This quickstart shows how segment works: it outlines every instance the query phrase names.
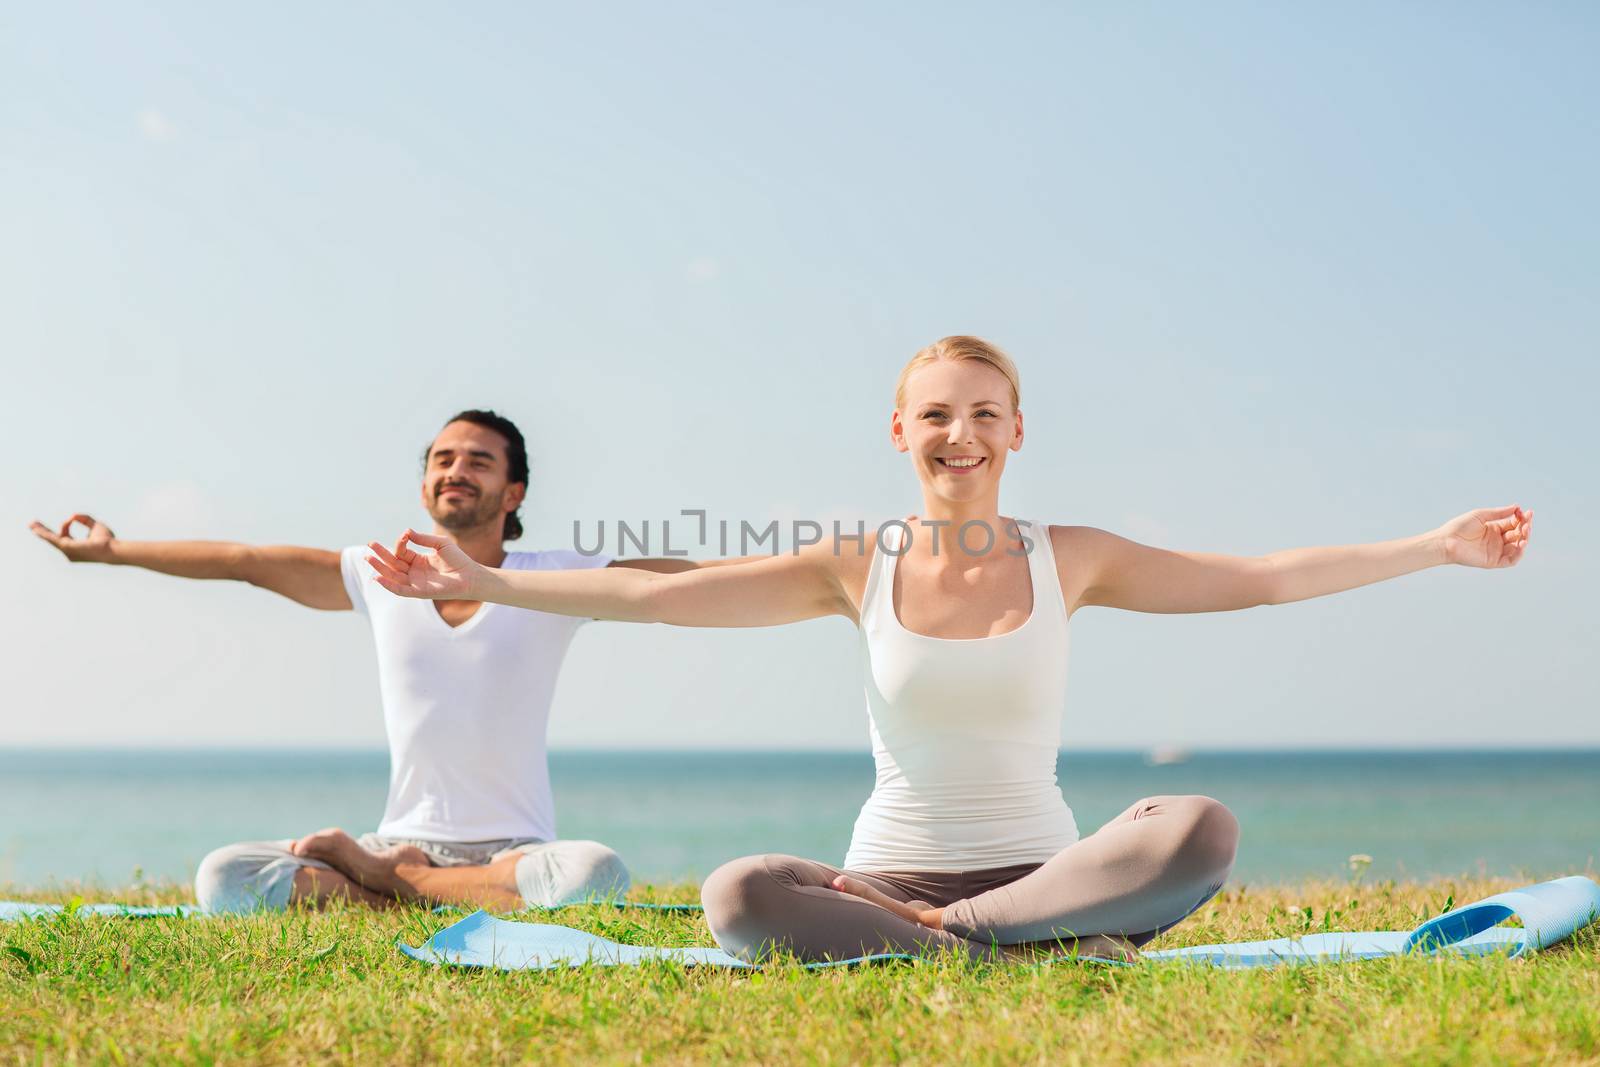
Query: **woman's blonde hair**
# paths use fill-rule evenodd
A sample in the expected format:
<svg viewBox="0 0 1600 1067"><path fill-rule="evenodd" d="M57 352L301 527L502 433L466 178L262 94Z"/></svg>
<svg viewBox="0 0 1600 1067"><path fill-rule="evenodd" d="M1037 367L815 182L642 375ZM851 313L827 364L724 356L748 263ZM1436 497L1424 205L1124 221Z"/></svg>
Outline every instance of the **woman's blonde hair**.
<svg viewBox="0 0 1600 1067"><path fill-rule="evenodd" d="M896 409L904 410L907 381L916 370L937 361L977 361L992 367L1005 377L1010 387L1013 410L1020 407L1020 383L1018 371L1010 357L999 348L980 338L963 335L956 335L943 338L917 352L901 371L896 388L895 399Z"/></svg>

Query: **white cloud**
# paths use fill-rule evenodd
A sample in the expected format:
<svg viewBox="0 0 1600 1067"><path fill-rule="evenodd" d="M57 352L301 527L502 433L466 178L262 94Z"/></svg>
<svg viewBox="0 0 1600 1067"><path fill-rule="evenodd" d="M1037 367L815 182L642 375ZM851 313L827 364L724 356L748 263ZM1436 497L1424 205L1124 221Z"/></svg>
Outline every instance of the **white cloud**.
<svg viewBox="0 0 1600 1067"><path fill-rule="evenodd" d="M1142 513L1128 512L1122 516L1123 528L1117 532L1124 536L1142 543L1160 547L1169 547L1173 542L1173 535L1169 526L1150 516Z"/></svg>
<svg viewBox="0 0 1600 1067"><path fill-rule="evenodd" d="M685 268L685 272L690 280L697 282L705 282L716 278L720 272L720 265L716 260L709 257L698 257L689 261Z"/></svg>
<svg viewBox="0 0 1600 1067"><path fill-rule="evenodd" d="M215 522L217 510L204 490L194 482L178 481L163 484L144 494L138 499L125 522L131 535L141 537L169 536L174 537L196 537L208 532Z"/></svg>
<svg viewBox="0 0 1600 1067"><path fill-rule="evenodd" d="M171 142L177 138L178 130L171 120L161 112L148 107L138 115L137 120L140 132L149 141L159 143Z"/></svg>
<svg viewBox="0 0 1600 1067"><path fill-rule="evenodd" d="M1468 447L1468 438L1463 432L1452 430L1414 428L1404 432L1402 439L1410 449L1439 454L1460 452Z"/></svg>

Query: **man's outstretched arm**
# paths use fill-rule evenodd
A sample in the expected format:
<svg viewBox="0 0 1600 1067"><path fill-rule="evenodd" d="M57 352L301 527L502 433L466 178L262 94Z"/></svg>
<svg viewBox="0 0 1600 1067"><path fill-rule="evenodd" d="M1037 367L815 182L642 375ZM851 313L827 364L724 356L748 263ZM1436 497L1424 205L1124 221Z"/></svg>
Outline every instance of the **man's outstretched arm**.
<svg viewBox="0 0 1600 1067"><path fill-rule="evenodd" d="M36 521L29 526L36 535L56 547L68 560L136 566L175 576L199 579L226 579L243 581L280 594L306 606L326 610L349 610L353 607L342 578L338 551L294 546L257 546L228 542L192 541L135 542L118 539L109 528L87 514L75 514L65 521L57 532ZM89 528L88 536L75 539L70 530L74 523Z"/></svg>

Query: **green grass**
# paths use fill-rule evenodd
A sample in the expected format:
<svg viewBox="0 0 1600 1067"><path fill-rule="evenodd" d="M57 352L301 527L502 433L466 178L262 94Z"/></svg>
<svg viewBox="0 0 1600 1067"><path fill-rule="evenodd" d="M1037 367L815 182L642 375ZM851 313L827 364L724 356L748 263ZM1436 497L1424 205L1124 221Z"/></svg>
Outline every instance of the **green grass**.
<svg viewBox="0 0 1600 1067"><path fill-rule="evenodd" d="M1011 968L942 962L808 973L791 963L750 974L669 965L508 974L422 966L393 950L397 937L416 944L450 919L420 909L381 913L340 909L223 920L132 920L73 917L0 926L0 1063L398 1062L417 1063L720 1061L779 1063L1322 1063L1600 1063L1600 947L1593 927L1568 944L1527 960L1417 958L1229 973L1185 966ZM1165 946L1287 935L1328 929L1408 929L1453 901L1466 902L1521 882L1476 878L1403 885L1318 883L1292 887L1230 889L1156 944ZM582 908L561 912L561 920L622 942L711 944L700 916ZM174 886L82 895L133 903L173 903L186 897ZM693 886L636 889L638 899L693 901ZM71 890L8 896L66 901Z"/></svg>

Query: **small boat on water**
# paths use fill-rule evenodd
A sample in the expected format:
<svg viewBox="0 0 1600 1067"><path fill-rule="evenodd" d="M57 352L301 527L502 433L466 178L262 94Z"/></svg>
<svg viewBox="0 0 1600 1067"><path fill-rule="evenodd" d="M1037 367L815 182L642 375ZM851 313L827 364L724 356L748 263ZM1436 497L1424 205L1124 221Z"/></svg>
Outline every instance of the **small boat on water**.
<svg viewBox="0 0 1600 1067"><path fill-rule="evenodd" d="M1178 746L1168 745L1154 747L1146 752L1145 757L1146 766L1164 766L1180 764L1188 761L1191 755L1188 749Z"/></svg>

